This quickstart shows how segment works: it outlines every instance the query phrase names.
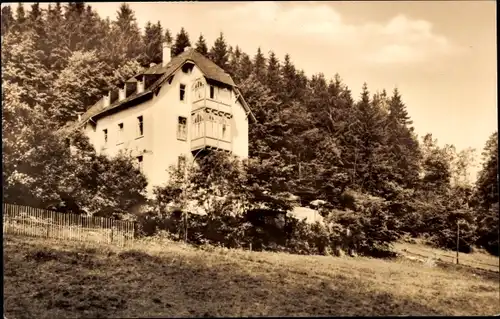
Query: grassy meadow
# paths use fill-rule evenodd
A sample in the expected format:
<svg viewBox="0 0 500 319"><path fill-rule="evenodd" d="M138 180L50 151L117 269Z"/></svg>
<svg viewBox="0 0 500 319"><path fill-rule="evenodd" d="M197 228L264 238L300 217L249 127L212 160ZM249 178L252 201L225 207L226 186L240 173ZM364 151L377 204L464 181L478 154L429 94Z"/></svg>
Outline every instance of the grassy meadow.
<svg viewBox="0 0 500 319"><path fill-rule="evenodd" d="M491 315L500 313L499 271L473 271L469 268L417 262L405 258L386 260L357 257L302 256L281 253L255 252L208 247L200 249L166 241L143 241L126 248L97 243L63 242L47 239L9 235L4 238L4 309L7 318L79 318L244 316L319 316L366 315Z"/></svg>

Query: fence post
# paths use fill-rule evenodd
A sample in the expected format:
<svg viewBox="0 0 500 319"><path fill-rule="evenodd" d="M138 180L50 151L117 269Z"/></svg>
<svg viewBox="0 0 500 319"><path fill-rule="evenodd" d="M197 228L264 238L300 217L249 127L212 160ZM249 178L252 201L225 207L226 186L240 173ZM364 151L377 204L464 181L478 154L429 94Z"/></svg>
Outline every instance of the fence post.
<svg viewBox="0 0 500 319"><path fill-rule="evenodd" d="M110 222L111 226L110 241L112 244L113 242L113 230L115 225L113 224L115 224L114 220L111 220L111 224Z"/></svg>
<svg viewBox="0 0 500 319"><path fill-rule="evenodd" d="M457 240L456 245L457 243L456 256L456 263L458 266L459 262L459 235L460 227L460 223L457 219Z"/></svg>
<svg viewBox="0 0 500 319"><path fill-rule="evenodd" d="M49 238L50 238L50 225L49 218L51 217L47 218L46 233L46 237Z"/></svg>

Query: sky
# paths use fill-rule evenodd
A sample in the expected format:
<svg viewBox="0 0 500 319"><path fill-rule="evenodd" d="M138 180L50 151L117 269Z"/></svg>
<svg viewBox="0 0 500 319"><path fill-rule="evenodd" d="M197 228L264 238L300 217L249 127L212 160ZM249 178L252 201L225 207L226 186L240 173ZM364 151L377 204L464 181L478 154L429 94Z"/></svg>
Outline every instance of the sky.
<svg viewBox="0 0 500 319"><path fill-rule="evenodd" d="M210 47L221 31L229 45L237 45L253 57L259 46L266 55L272 49L281 60L287 52L298 70L302 68L308 76L322 72L329 79L338 73L357 99L364 81L372 93L384 89L391 93L395 86L399 89L419 136L431 132L440 145L454 144L458 150L470 147L477 149L478 158L488 137L497 129L496 1L390 1L252 2L172 2L129 2L141 28L149 21L160 21L164 28L169 28L174 36L183 26L189 34L193 45L202 32ZM102 17L115 18L120 2L90 3Z"/></svg>

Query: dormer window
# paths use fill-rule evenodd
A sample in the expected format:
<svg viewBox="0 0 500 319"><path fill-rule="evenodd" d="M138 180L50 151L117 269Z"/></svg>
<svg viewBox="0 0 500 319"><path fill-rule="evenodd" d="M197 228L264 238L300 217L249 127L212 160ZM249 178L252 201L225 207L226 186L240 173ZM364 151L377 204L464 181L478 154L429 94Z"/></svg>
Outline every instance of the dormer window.
<svg viewBox="0 0 500 319"><path fill-rule="evenodd" d="M180 84L180 101L185 101L185 97L186 85L182 84Z"/></svg>
<svg viewBox="0 0 500 319"><path fill-rule="evenodd" d="M137 93L141 93L144 92L145 88L145 77L143 74L139 79L137 83Z"/></svg>

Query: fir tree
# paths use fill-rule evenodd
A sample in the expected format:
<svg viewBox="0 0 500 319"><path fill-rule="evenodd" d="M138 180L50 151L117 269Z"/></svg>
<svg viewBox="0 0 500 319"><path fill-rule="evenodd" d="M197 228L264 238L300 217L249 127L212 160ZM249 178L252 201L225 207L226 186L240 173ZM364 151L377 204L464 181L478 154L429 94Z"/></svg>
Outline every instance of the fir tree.
<svg viewBox="0 0 500 319"><path fill-rule="evenodd" d="M163 41L170 45L172 45L173 39L172 37L169 29L166 29Z"/></svg>
<svg viewBox="0 0 500 319"><path fill-rule="evenodd" d="M83 50L91 51L96 49L99 53L99 56L105 56L105 52L101 53L103 47L106 40L106 30L102 28L102 22L100 18L90 5L87 5L85 12L82 16L82 31L84 35L82 46Z"/></svg>
<svg viewBox="0 0 500 319"><path fill-rule="evenodd" d="M24 8L23 3L18 3L18 6L16 10L15 21L15 23L13 29L16 31L20 32L24 32L26 29L26 25L27 21L26 14Z"/></svg>
<svg viewBox="0 0 500 319"><path fill-rule="evenodd" d="M210 59L217 65L225 70L227 67L228 59L229 57L226 43L222 31L219 36L216 40L213 47L211 49L209 55Z"/></svg>
<svg viewBox="0 0 500 319"><path fill-rule="evenodd" d="M1 9L1 35L3 36L7 34L13 25L15 21L13 15L12 9L11 6L6 6Z"/></svg>
<svg viewBox="0 0 500 319"><path fill-rule="evenodd" d="M204 38L202 34L201 33L195 46L195 47L197 51L205 56L208 56L208 49Z"/></svg>
<svg viewBox="0 0 500 319"><path fill-rule="evenodd" d="M365 82L362 90L361 99L356 106L356 118L359 124L355 126L354 131L358 138L357 151L356 166L354 170L356 174L355 179L357 186L369 193L383 196L388 186L384 184L387 180L388 169L388 159L386 155L387 135L385 128L385 119L380 109L370 99L369 91Z"/></svg>
<svg viewBox="0 0 500 319"><path fill-rule="evenodd" d="M186 47L190 47L191 45L188 34L183 27L182 27L180 31L177 35L172 50L172 56L176 56L182 53Z"/></svg>
<svg viewBox="0 0 500 319"><path fill-rule="evenodd" d="M267 76L266 81L266 85L270 88L272 93L278 93L282 87L281 82L280 71L280 67L279 62L274 52L271 52L268 61L266 76Z"/></svg>
<svg viewBox="0 0 500 319"><path fill-rule="evenodd" d="M283 65L281 69L281 75L283 86L282 100L286 103L286 102L296 98L297 94L296 95L297 89L297 77L296 70L288 54L286 54L284 60Z"/></svg>
<svg viewBox="0 0 500 319"><path fill-rule="evenodd" d="M261 51L260 47L259 47L255 56L254 55L253 64L253 73L256 77L261 83L265 83L266 79L266 63L265 58Z"/></svg>
<svg viewBox="0 0 500 319"><path fill-rule="evenodd" d="M477 232L477 244L486 249L491 253L498 256L500 252L499 237L499 217L498 213L499 209L498 169L498 133L494 132L488 139L485 146L482 154L483 158L482 168L479 173L476 183L476 189L475 196L477 204L477 223L478 227Z"/></svg>
<svg viewBox="0 0 500 319"><path fill-rule="evenodd" d="M56 3L53 7L49 4L47 16L46 29L46 48L50 52L46 53L45 66L51 70L58 71L64 68L65 64L70 53L70 50L66 43L65 32L62 7L60 3Z"/></svg>
<svg viewBox="0 0 500 319"><path fill-rule="evenodd" d="M142 65L147 66L151 63L157 64L162 62L162 50L163 30L161 25L159 21L154 26L149 20L146 25L143 40L145 48L144 56L142 60Z"/></svg>
<svg viewBox="0 0 500 319"><path fill-rule="evenodd" d="M241 80L240 75L240 66L242 53L239 47L237 45L236 47L229 55L229 60L227 68L228 69L227 71L231 76L235 82L236 83L240 83Z"/></svg>
<svg viewBox="0 0 500 319"><path fill-rule="evenodd" d="M392 180L403 187L414 187L418 181L420 157L421 156L418 142L411 126L412 122L409 116L405 106L397 89L395 89L393 94L388 103L388 112L387 120L389 155L391 157L392 175Z"/></svg>
<svg viewBox="0 0 500 319"><path fill-rule="evenodd" d="M124 61L130 59L137 59L144 51L142 44L142 38L138 27L134 13L127 3L123 3L117 12L117 19L112 24L111 34L112 42L112 57L116 57L112 66L115 68L119 65L120 61Z"/></svg>
<svg viewBox="0 0 500 319"><path fill-rule="evenodd" d="M238 74L239 82L241 82L249 78L249 77L252 73L253 68L253 64L250 58L246 53L242 53L238 69L239 70Z"/></svg>
<svg viewBox="0 0 500 319"><path fill-rule="evenodd" d="M499 202L498 177L498 135L495 131L488 139L482 153L483 160L482 161L482 167L478 175L476 183L476 195L481 206L488 210L494 204Z"/></svg>

